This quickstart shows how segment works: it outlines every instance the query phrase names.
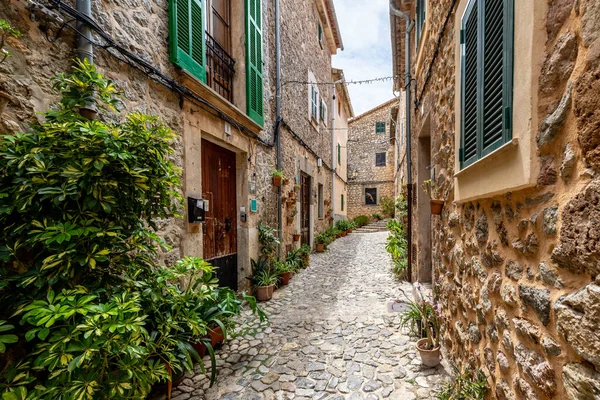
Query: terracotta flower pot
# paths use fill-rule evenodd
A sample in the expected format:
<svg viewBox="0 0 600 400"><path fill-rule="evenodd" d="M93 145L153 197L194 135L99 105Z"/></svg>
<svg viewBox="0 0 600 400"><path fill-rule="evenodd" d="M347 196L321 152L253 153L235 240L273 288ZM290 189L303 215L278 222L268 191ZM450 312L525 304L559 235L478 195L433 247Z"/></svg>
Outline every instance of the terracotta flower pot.
<svg viewBox="0 0 600 400"><path fill-rule="evenodd" d="M297 234L293 234L293 240L294 242L298 242L300 240L300 236L302 235Z"/></svg>
<svg viewBox="0 0 600 400"><path fill-rule="evenodd" d="M440 215L442 211L444 205L444 201L442 200L437 200L431 199L430 202L431 210L431 214L436 215Z"/></svg>
<svg viewBox="0 0 600 400"><path fill-rule="evenodd" d="M260 286L256 288L256 297L258 301L268 301L272 299L274 289L275 285L271 285L269 286Z"/></svg>
<svg viewBox="0 0 600 400"><path fill-rule="evenodd" d="M325 251L325 245L323 243L320 243L316 244L316 251L319 253L321 253Z"/></svg>
<svg viewBox="0 0 600 400"><path fill-rule="evenodd" d="M7 93L0 91L0 114L1 116L3 112L8 103L10 102L12 98Z"/></svg>
<svg viewBox="0 0 600 400"><path fill-rule="evenodd" d="M275 176L272 178L273 184L273 186L278 187L280 187L282 182L282 178L277 176Z"/></svg>
<svg viewBox="0 0 600 400"><path fill-rule="evenodd" d="M292 277L293 272L285 272L287 273L282 273L279 275L281 278L281 285L283 286L288 285Z"/></svg>
<svg viewBox="0 0 600 400"><path fill-rule="evenodd" d="M348 236L347 235L348 232L347 231L343 231L342 233L342 237Z"/></svg>
<svg viewBox="0 0 600 400"><path fill-rule="evenodd" d="M209 330L210 340L211 338L211 344L213 348L217 345L223 343L224 341L224 334L222 328L218 326L214 328Z"/></svg>
<svg viewBox="0 0 600 400"><path fill-rule="evenodd" d="M290 224L292 224L294 221L294 217L289 217L288 215L287 219L287 223Z"/></svg>
<svg viewBox="0 0 600 400"><path fill-rule="evenodd" d="M431 367L435 367L439 365L441 361L441 352L439 346L432 350L427 350L420 347L425 346L426 342L427 344L428 339L424 338L419 340L416 344L416 346L421 356L421 361L424 366Z"/></svg>
<svg viewBox="0 0 600 400"><path fill-rule="evenodd" d="M207 351L207 348L205 343L201 341L196 343L191 343L192 347L195 349L198 354L200 358L202 358L206 355Z"/></svg>

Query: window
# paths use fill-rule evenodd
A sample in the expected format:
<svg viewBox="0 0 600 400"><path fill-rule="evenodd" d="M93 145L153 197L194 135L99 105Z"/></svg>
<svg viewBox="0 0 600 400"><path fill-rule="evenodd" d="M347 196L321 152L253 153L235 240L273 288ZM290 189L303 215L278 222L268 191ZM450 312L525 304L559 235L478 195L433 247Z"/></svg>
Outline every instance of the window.
<svg viewBox="0 0 600 400"><path fill-rule="evenodd" d="M385 134L386 130L386 122L376 122L376 134Z"/></svg>
<svg viewBox="0 0 600 400"><path fill-rule="evenodd" d="M314 120L318 122L319 117L318 112L318 103L319 105L318 96L318 91L315 85L311 85L311 116Z"/></svg>
<svg viewBox="0 0 600 400"><path fill-rule="evenodd" d="M337 148L337 157L338 165L341 165L341 147L340 143L338 143Z"/></svg>
<svg viewBox="0 0 600 400"><path fill-rule="evenodd" d="M376 153L376 167L386 166L386 153L384 152L382 153Z"/></svg>
<svg viewBox="0 0 600 400"><path fill-rule="evenodd" d="M513 43L513 0L471 0L462 19L460 35L461 45L461 72L462 76L461 93L462 114L461 123L461 147L459 153L461 169L475 162L512 139L511 112L512 103Z"/></svg>
<svg viewBox="0 0 600 400"><path fill-rule="evenodd" d="M325 103L324 99L321 98L320 105L320 116L325 125L327 125L327 107Z"/></svg>
<svg viewBox="0 0 600 400"><path fill-rule="evenodd" d="M417 0L416 5L416 44L418 48L420 40L424 29L426 14L426 0Z"/></svg>
<svg viewBox="0 0 600 400"><path fill-rule="evenodd" d="M248 116L258 124L262 126L264 122L263 91L263 68L262 37L262 22L261 13L262 11L261 0L246 0L246 30L247 80L246 84L247 88L247 104Z"/></svg>
<svg viewBox="0 0 600 400"><path fill-rule="evenodd" d="M202 0L170 0L169 14L170 61L187 71L202 82L206 82L206 54L205 47L204 6Z"/></svg>
<svg viewBox="0 0 600 400"><path fill-rule="evenodd" d="M323 30L322 25L320 21L318 21L318 39L320 44L322 44L323 38Z"/></svg>
<svg viewBox="0 0 600 400"><path fill-rule="evenodd" d="M366 189L365 190L365 204L368 205L377 205L377 189L375 188L368 188Z"/></svg>
<svg viewBox="0 0 600 400"><path fill-rule="evenodd" d="M324 203L323 190L323 186L322 184L318 184L318 216L319 220L324 218Z"/></svg>
<svg viewBox="0 0 600 400"><path fill-rule="evenodd" d="M341 194L341 211L344 211L344 194Z"/></svg>

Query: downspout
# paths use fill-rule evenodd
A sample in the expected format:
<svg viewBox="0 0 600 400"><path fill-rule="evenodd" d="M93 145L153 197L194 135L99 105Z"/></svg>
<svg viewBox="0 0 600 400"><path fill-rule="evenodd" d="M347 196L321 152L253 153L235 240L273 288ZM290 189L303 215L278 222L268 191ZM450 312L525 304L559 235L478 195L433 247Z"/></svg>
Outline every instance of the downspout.
<svg viewBox="0 0 600 400"><path fill-rule="evenodd" d="M407 234L408 250L408 276L412 282L412 212L413 214L412 199L413 195L412 190L412 172L411 163L412 159L411 144L411 110L410 106L411 102L411 86L412 80L411 76L410 53L410 34L415 22L411 20L409 15L399 10L395 6L395 0L390 0L390 13L395 16L403 18L406 24L405 41L405 69L406 75L405 79L406 109L406 113L405 117L406 123L406 138L407 160L407 201L408 221Z"/></svg>
<svg viewBox="0 0 600 400"><path fill-rule="evenodd" d="M90 64L94 64L94 53L92 43L92 35L90 27L81 20L77 20L76 28L79 33L75 50L77 58L81 61L88 60ZM76 10L91 20L92 15L91 6L91 0L76 0ZM94 119L96 115L97 111L93 103L88 102L85 107L81 107L79 111L81 115L89 119Z"/></svg>
<svg viewBox="0 0 600 400"><path fill-rule="evenodd" d="M275 134L277 159L277 169L280 170L282 166L281 157L281 123L282 119L281 114L281 54L280 31L280 0L275 0L275 37L276 75L276 130ZM277 198L278 236L280 244L278 253L281 255L281 251L283 239L282 226L282 187L281 184L278 188Z"/></svg>
<svg viewBox="0 0 600 400"><path fill-rule="evenodd" d="M331 167L332 173L331 200L332 214L335 222L335 192L336 170L337 166L336 162L335 129L336 102L337 92L337 82L335 82L333 86L333 104L331 108L332 118L331 122L332 152Z"/></svg>

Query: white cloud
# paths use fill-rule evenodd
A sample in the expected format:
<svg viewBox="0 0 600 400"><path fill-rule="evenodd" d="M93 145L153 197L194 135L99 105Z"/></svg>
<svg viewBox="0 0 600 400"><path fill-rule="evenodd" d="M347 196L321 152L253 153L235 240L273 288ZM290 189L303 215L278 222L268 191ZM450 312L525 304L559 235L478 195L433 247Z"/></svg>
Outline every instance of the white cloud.
<svg viewBox="0 0 600 400"><path fill-rule="evenodd" d="M333 62L335 67L343 69L347 80L363 80L392 75L392 63L390 33L388 5L389 0L334 0L335 5L345 50L334 57ZM392 81L385 81L372 84L348 85L355 113L360 114L392 98Z"/></svg>

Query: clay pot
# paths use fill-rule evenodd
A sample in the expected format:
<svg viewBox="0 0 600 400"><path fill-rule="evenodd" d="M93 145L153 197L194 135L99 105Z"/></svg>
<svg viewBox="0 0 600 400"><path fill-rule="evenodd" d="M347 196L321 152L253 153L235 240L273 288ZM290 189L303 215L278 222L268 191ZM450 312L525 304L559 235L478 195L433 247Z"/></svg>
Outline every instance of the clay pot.
<svg viewBox="0 0 600 400"><path fill-rule="evenodd" d="M293 235L293 240L294 242L298 242L300 240L300 236L302 235L296 234Z"/></svg>
<svg viewBox="0 0 600 400"><path fill-rule="evenodd" d="M431 199L430 202L431 210L431 214L436 215L440 215L442 211L444 203L444 201L442 200L435 200Z"/></svg>
<svg viewBox="0 0 600 400"><path fill-rule="evenodd" d="M275 285L271 285L269 286L260 286L256 288L256 297L258 301L268 301L272 299L273 294Z"/></svg>
<svg viewBox="0 0 600 400"><path fill-rule="evenodd" d="M207 351L207 348L205 343L201 341L196 343L191 343L192 347L195 349L198 354L200 358L202 358L206 355Z"/></svg>
<svg viewBox="0 0 600 400"><path fill-rule="evenodd" d="M347 235L348 232L347 231L343 231L342 233L342 237L348 236Z"/></svg>
<svg viewBox="0 0 600 400"><path fill-rule="evenodd" d="M294 221L294 217L289 217L288 215L287 219L287 223L290 224L292 224Z"/></svg>
<svg viewBox="0 0 600 400"><path fill-rule="evenodd" d="M156 384L152 387L152 392L158 395L166 393L167 399L170 399L173 388L175 388L182 383L185 378L185 373L182 371L175 373L169 364L165 364L167 370L168 376L169 374L171 380L166 383L162 383Z"/></svg>
<svg viewBox="0 0 600 400"><path fill-rule="evenodd" d="M426 350L421 348L421 346L425 346L428 340L425 338L419 340L416 344L416 346L421 356L422 365L429 367L435 367L439 365L441 361L441 352L439 346L432 350Z"/></svg>
<svg viewBox="0 0 600 400"><path fill-rule="evenodd" d="M11 95L10 97L7 93L0 91L0 114L1 116L4 111L4 110L7 105L11 100Z"/></svg>
<svg viewBox="0 0 600 400"><path fill-rule="evenodd" d="M213 348L217 345L223 343L224 341L224 334L222 328L218 326L212 329L209 329L209 335L211 340L211 344Z"/></svg>
<svg viewBox="0 0 600 400"><path fill-rule="evenodd" d="M287 273L282 273L279 275L281 278L281 285L283 286L288 285L292 277L293 272L285 272Z"/></svg>
<svg viewBox="0 0 600 400"><path fill-rule="evenodd" d="M273 186L278 187L280 187L282 182L282 178L277 176L275 176L272 178L273 184Z"/></svg>
<svg viewBox="0 0 600 400"><path fill-rule="evenodd" d="M320 244L316 244L316 252L321 253L325 251L325 245L322 243L318 243Z"/></svg>

